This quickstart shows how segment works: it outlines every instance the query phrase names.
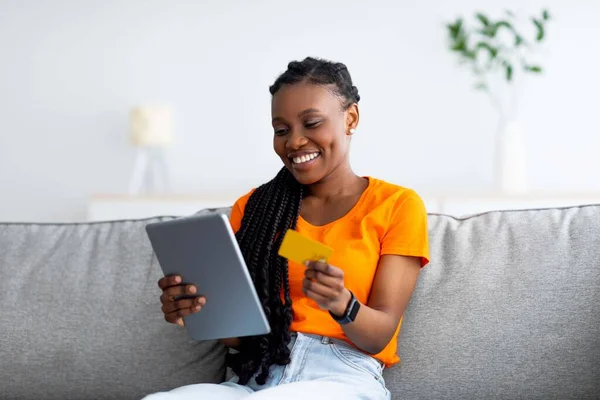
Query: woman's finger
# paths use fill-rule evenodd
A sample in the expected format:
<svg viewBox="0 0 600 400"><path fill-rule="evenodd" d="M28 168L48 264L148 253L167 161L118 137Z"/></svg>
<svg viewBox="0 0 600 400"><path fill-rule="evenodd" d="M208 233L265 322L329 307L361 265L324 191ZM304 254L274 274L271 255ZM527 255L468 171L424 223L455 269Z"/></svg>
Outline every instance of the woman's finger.
<svg viewBox="0 0 600 400"><path fill-rule="evenodd" d="M165 276L158 281L158 284L159 288L163 290L169 287L179 285L181 282L181 277L178 275L168 275L170 276Z"/></svg>
<svg viewBox="0 0 600 400"><path fill-rule="evenodd" d="M167 287L163 292L160 298L162 303L171 302L175 301L178 297L188 295L192 295L196 294L197 290L194 285L176 285L178 286Z"/></svg>
<svg viewBox="0 0 600 400"><path fill-rule="evenodd" d="M337 267L331 265L327 263L319 261L310 261L306 263L307 268L323 273L330 276L343 278L344 274L343 270Z"/></svg>
<svg viewBox="0 0 600 400"><path fill-rule="evenodd" d="M329 308L330 299L327 298L311 290L305 290L305 293L307 297L313 300L318 304L320 308L325 310Z"/></svg>
<svg viewBox="0 0 600 400"><path fill-rule="evenodd" d="M328 301L332 301L336 300L339 296L340 292L322 284L322 283L305 278L303 281L303 289L305 293L309 291L319 295L328 300Z"/></svg>
<svg viewBox="0 0 600 400"><path fill-rule="evenodd" d="M340 292L344 289L344 284L343 280L338 277L333 277L312 269L306 269L305 274L306 278L313 280L322 284L330 288L335 291Z"/></svg>
<svg viewBox="0 0 600 400"><path fill-rule="evenodd" d="M179 309L179 310L168 313L165 314L165 320L169 322L179 324L177 325L182 325L183 321L179 322L179 319L183 319L183 317L196 313L200 311L202 307L198 305L190 308Z"/></svg>
<svg viewBox="0 0 600 400"><path fill-rule="evenodd" d="M176 301L163 303L162 310L165 314L177 311L182 309L191 308L198 306L202 306L206 304L206 298L201 296L196 298L184 299Z"/></svg>
<svg viewBox="0 0 600 400"><path fill-rule="evenodd" d="M184 322L182 318L177 315L177 312L171 312L173 313L164 314L164 318L167 322L176 324L182 326L184 325Z"/></svg>

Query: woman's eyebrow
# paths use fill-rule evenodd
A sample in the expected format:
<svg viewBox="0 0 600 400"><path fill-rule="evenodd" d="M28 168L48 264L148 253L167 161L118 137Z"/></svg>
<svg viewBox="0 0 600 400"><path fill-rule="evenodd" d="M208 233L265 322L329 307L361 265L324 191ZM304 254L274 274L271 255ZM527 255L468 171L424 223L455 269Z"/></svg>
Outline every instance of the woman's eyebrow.
<svg viewBox="0 0 600 400"><path fill-rule="evenodd" d="M321 112L318 109L314 108L309 108L299 113L298 116L301 117L308 114L316 112Z"/></svg>
<svg viewBox="0 0 600 400"><path fill-rule="evenodd" d="M315 113L315 112L319 112L321 111L315 108L310 108L300 112L298 115L298 117L302 117L308 114ZM277 116L272 119L272 122L277 122L282 121L285 119Z"/></svg>

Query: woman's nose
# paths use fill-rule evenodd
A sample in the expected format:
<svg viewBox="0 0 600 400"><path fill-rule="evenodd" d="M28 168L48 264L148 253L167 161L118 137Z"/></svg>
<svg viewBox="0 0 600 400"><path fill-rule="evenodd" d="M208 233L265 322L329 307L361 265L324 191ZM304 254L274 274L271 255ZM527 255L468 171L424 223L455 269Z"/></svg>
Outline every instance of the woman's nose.
<svg viewBox="0 0 600 400"><path fill-rule="evenodd" d="M290 133L290 134L286 143L286 147L293 150L297 150L303 146L307 143L307 139L299 130L295 130Z"/></svg>

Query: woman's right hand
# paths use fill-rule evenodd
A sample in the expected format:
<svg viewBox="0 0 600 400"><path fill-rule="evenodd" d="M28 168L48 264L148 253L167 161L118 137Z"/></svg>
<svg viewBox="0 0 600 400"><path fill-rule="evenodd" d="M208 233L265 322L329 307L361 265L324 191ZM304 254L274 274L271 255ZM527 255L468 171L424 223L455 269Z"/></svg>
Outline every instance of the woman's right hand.
<svg viewBox="0 0 600 400"><path fill-rule="evenodd" d="M162 292L160 299L162 304L162 309L166 321L180 326L184 326L184 322L183 317L200 311L206 302L206 298L202 296L196 296L197 288L193 285L184 285L180 276L176 275L170 275L162 278L158 281L158 285ZM180 296L186 296L183 298Z"/></svg>

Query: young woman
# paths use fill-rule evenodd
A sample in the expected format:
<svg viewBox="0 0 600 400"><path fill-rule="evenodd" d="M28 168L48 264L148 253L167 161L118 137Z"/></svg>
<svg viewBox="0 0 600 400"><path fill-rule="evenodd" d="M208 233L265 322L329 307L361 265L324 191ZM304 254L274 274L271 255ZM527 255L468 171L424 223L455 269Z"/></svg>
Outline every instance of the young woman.
<svg viewBox="0 0 600 400"><path fill-rule="evenodd" d="M397 341L402 316L411 296L421 268L428 263L427 215L421 198L412 190L370 177L357 176L351 168L349 160L350 141L359 123L358 92L345 65L307 57L302 62L290 62L287 69L270 88L274 150L285 165L275 178L240 198L233 207L230 220L273 332L265 336L225 339L222 343L236 350L226 360L236 376L233 380L219 385L199 384L151 395L150 399L207 399L272 398L269 392L284 397L301 392L303 398L325 393L326 389L336 383L335 391L346 392L338 398L375 399L390 399L381 372L398 362ZM284 232L293 229L335 249L330 263L316 262L300 265L277 256ZM209 299L202 297L173 301L180 294L196 294L196 287L181 285L181 277L171 276L160 279L162 310L167 321L183 326L182 317L200 311Z"/></svg>

